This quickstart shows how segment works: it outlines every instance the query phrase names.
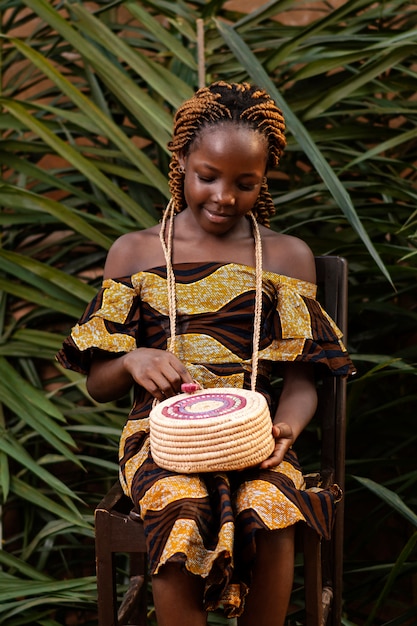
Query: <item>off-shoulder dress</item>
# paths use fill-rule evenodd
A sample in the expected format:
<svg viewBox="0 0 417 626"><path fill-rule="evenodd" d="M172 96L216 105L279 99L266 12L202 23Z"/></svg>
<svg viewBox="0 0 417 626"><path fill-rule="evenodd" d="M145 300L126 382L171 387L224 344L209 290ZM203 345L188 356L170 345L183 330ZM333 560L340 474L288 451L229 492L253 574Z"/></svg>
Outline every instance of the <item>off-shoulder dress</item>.
<svg viewBox="0 0 417 626"><path fill-rule="evenodd" d="M341 493L336 485L326 490L307 490L295 451L290 449L281 465L271 470L248 469L240 472L179 475L160 468L153 461L149 441L149 414L154 398L145 390L136 384L133 405L120 439L120 480L125 493L131 497L144 521L151 573L155 575L166 562L178 562L186 571L205 578L205 606L208 611L222 605L229 617L240 615L249 586L256 551L255 536L259 529L280 529L301 521L306 523L324 537L329 537L333 520L335 504ZM244 264L203 262L175 264L177 327L176 353L193 377L203 388L220 387L250 388L255 282L255 269ZM279 365L286 362L310 362L319 375L349 376L355 370L342 342L341 332L316 300L316 285L263 270L262 293L262 318L257 388L267 399L273 415L277 400L271 383L279 371ZM166 349L170 331L165 265L122 278L106 279L65 342L57 357L62 366L87 374L94 350L102 350L117 356L139 346Z"/></svg>

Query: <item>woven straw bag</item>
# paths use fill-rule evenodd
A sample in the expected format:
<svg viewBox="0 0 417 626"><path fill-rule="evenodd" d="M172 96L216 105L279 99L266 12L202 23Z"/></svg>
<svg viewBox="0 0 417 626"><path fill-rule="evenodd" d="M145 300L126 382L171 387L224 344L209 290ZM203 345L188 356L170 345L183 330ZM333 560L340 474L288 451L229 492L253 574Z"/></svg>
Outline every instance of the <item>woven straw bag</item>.
<svg viewBox="0 0 417 626"><path fill-rule="evenodd" d="M153 459L160 467L179 473L187 473L240 470L260 463L272 454L275 443L272 433L272 423L269 409L265 397L255 390L257 374L262 302L262 253L260 233L255 218L251 215L255 240L256 264L256 285L251 390L228 387L208 389L199 389L199 385L183 385L187 392L167 399L155 405L150 414L150 446ZM167 264L167 279L171 334L168 350L175 351L176 326L175 278L172 266L173 213L171 207L171 215L167 246L165 242L166 211L161 229L161 240Z"/></svg>
<svg viewBox="0 0 417 626"><path fill-rule="evenodd" d="M180 473L240 470L258 464L270 456L274 448L274 441L271 430L272 426L268 405L263 395L255 391L231 388L217 388L176 395L158 404L152 410L150 416L150 442L153 459L161 467Z"/></svg>

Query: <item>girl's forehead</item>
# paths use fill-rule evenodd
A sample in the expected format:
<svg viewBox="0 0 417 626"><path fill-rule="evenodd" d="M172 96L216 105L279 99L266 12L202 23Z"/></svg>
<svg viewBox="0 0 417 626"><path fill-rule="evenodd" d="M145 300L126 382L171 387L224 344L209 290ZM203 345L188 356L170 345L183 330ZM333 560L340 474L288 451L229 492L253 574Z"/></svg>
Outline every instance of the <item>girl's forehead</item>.
<svg viewBox="0 0 417 626"><path fill-rule="evenodd" d="M233 143L246 143L250 145L258 144L266 152L268 147L268 143L267 139L263 133L244 123L240 123L232 121L224 121L206 125L197 131L194 139L190 144L189 150L190 152L204 146L217 144L226 141L228 144Z"/></svg>
<svg viewBox="0 0 417 626"><path fill-rule="evenodd" d="M197 168L204 167L240 175L249 173L261 176L264 175L268 157L268 144L264 135L246 126L230 125L226 128L215 125L213 127L207 128L197 141L192 144L186 156L187 164Z"/></svg>

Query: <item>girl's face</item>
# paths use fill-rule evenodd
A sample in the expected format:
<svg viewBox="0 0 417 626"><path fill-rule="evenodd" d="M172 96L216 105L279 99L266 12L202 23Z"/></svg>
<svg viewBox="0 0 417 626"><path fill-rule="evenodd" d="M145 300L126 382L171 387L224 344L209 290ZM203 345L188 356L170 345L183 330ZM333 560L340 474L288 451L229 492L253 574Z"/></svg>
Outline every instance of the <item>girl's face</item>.
<svg viewBox="0 0 417 626"><path fill-rule="evenodd" d="M230 232L253 207L259 194L263 177L266 173L267 151L267 140L263 135L247 127L229 123L205 128L191 147L189 153L179 161L185 167L184 193L188 208L192 213L197 222L206 232L216 235L222 235Z"/></svg>

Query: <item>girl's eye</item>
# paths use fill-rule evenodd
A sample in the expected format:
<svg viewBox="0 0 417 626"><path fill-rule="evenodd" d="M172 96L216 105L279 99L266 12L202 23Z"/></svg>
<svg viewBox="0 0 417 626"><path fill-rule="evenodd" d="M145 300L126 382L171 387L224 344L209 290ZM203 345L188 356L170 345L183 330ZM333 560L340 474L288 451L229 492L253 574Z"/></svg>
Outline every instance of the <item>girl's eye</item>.
<svg viewBox="0 0 417 626"><path fill-rule="evenodd" d="M236 186L239 190L244 191L250 192L254 191L257 185L254 183L245 184L236 182ZM199 181L206 184L210 184L215 182L217 177L213 176L206 176L201 174L197 174L197 177Z"/></svg>

